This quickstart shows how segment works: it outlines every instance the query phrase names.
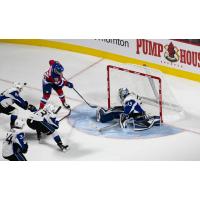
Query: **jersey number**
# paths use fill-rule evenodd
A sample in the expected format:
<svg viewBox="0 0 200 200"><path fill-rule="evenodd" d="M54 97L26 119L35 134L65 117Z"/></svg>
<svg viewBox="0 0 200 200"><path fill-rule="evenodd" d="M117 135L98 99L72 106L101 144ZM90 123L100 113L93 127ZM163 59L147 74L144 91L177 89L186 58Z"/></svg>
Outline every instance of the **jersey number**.
<svg viewBox="0 0 200 200"><path fill-rule="evenodd" d="M133 103L134 102L130 101L126 103L128 104L127 105L131 107L133 104Z"/></svg>
<svg viewBox="0 0 200 200"><path fill-rule="evenodd" d="M12 143L12 139L13 137L11 133L6 139L6 142L7 140L8 144L11 144Z"/></svg>

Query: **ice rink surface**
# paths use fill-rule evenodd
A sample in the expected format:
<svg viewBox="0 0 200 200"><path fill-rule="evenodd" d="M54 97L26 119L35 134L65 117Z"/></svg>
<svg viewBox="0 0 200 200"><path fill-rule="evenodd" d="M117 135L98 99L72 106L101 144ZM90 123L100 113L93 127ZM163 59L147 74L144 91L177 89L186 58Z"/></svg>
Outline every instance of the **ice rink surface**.
<svg viewBox="0 0 200 200"><path fill-rule="evenodd" d="M29 146L29 150L26 156L28 160L56 160L60 161L75 160L169 160L200 160L200 83L195 82L184 79L166 75L167 80L171 89L179 103L183 108L185 112L184 118L171 124L174 128L183 129L175 134L168 134L162 137L159 136L155 137L133 137L128 139L107 137L89 134L85 131L72 125L70 118L61 122L59 131L64 143L70 144L70 149L66 152L59 151L51 136L42 139L40 144L36 139L36 134L26 127L25 131ZM21 45L4 44L0 42L0 92L10 87L12 81L23 81L28 83L28 87L23 90L22 97L38 107L42 93L41 87L42 83L42 75L48 68L48 61L51 59L59 60L65 68L64 76L73 83L75 88L91 103L101 106L105 106L106 94L106 66L110 64L114 65L118 63L100 58L61 50ZM68 88L64 89L68 102L74 110L72 110L72 117L79 107L78 113L86 108L83 102L75 92ZM2 143L9 128L9 117L0 113L0 154L2 150ZM59 99L54 93L49 102L60 105ZM85 127L89 129L96 125L86 122ZM20 110L20 116L26 116L26 111ZM61 114L65 112L62 109ZM4 159L0 156L0 160Z"/></svg>

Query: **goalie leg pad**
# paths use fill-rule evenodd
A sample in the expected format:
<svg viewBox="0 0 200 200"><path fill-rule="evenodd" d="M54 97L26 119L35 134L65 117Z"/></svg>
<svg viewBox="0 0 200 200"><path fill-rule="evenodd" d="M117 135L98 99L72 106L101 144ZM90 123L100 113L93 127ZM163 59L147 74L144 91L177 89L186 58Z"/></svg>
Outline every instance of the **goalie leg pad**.
<svg viewBox="0 0 200 200"><path fill-rule="evenodd" d="M153 116L154 118L154 126L160 126L161 124L160 116Z"/></svg>
<svg viewBox="0 0 200 200"><path fill-rule="evenodd" d="M105 123L111 121L115 119L119 119L120 117L120 113L121 115L122 111L105 110L104 108L99 108L98 110L97 108L96 118L97 116L97 121L103 123Z"/></svg>
<svg viewBox="0 0 200 200"><path fill-rule="evenodd" d="M137 131L141 131L149 129L154 126L160 126L160 116L152 116L152 117L142 120L134 120L134 130Z"/></svg>

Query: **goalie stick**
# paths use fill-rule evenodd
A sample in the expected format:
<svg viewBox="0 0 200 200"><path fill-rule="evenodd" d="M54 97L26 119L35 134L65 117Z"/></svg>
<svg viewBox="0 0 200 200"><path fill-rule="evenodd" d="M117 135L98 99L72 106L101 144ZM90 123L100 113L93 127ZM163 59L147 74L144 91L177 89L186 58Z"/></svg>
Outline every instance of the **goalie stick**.
<svg viewBox="0 0 200 200"><path fill-rule="evenodd" d="M103 132L110 129L115 127L119 125L119 122L115 123L111 125L106 126L97 130L100 132Z"/></svg>
<svg viewBox="0 0 200 200"><path fill-rule="evenodd" d="M73 89L84 101L89 107L93 108L97 108L99 106L92 105L88 103L85 99L86 98L82 98L84 97L74 88Z"/></svg>

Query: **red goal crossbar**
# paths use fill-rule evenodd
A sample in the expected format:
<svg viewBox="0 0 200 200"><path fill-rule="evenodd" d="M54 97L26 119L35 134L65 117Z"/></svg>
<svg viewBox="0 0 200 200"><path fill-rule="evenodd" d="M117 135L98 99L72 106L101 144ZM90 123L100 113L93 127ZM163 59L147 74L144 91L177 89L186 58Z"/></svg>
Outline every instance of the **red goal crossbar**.
<svg viewBox="0 0 200 200"><path fill-rule="evenodd" d="M159 106L160 112L159 110L161 121L161 123L163 123L163 119L162 104L162 89L161 78L156 76L151 75L139 72L127 69L115 66L109 65L107 67L107 86L108 102L108 109L112 108L111 107L111 103L110 88L111 90L110 81L110 72L113 68L113 70L117 70L130 73L135 74L139 76L141 76L148 77L153 79L158 80L159 84Z"/></svg>

